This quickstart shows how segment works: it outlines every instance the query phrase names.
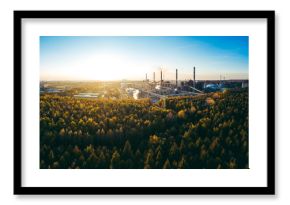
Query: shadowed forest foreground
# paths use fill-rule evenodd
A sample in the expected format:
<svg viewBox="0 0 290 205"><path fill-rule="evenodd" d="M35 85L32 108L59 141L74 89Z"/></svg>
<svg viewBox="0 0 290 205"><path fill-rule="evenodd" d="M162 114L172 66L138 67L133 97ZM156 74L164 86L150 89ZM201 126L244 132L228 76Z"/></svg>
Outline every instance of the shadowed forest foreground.
<svg viewBox="0 0 290 205"><path fill-rule="evenodd" d="M194 97L171 97L166 100L166 109L161 105L162 101L155 104L148 99L135 100L131 99L85 99L53 94L41 94L40 99L40 168L64 169L68 168L95 169L169 169L185 169L248 168L248 89L243 89L212 93Z"/></svg>

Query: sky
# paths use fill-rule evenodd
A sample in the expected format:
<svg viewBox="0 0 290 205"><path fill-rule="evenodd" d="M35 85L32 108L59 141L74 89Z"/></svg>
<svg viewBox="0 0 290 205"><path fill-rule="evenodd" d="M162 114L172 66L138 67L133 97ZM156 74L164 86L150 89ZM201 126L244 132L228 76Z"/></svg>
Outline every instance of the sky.
<svg viewBox="0 0 290 205"><path fill-rule="evenodd" d="M160 81L160 71L162 70L164 80L175 80L175 70L178 69L178 74L179 80L188 80L193 78L193 68L195 65L196 71L196 80L233 79L248 79L249 49L249 40L248 36L40 36L40 80L141 80L145 79L146 73L149 80L153 80L153 72L155 72L155 79Z"/></svg>

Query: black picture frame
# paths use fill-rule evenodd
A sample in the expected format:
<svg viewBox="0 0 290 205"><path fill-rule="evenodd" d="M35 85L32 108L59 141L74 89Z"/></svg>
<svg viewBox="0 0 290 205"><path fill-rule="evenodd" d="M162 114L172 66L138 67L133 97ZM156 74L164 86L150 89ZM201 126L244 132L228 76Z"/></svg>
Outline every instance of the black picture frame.
<svg viewBox="0 0 290 205"><path fill-rule="evenodd" d="M49 194L60 195L74 195L79 194L83 195L87 194L106 195L110 194L119 195L188 195L196 194L201 195L207 194L216 195L224 194L231 195L239 195L244 194L251 195L255 194L262 195L271 195L275 194L275 11L14 11L14 194L19 195L40 194L45 195ZM22 125L22 98L24 97L22 93L22 55L21 50L22 46L22 19L28 19L32 18L44 19L53 18L214 18L225 19L229 18L234 19L267 19L267 81L272 83L267 85L267 165L267 187L22 187L22 162L21 158L22 154L21 148L22 142L22 135L21 131Z"/></svg>

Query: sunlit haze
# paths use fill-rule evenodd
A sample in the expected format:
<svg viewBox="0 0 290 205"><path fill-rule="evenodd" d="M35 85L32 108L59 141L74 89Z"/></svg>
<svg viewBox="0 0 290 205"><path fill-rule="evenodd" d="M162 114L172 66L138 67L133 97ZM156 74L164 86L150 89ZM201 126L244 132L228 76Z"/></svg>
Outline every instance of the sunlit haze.
<svg viewBox="0 0 290 205"><path fill-rule="evenodd" d="M145 80L146 72L149 80L153 80L153 72L155 72L156 80L160 79L160 70L162 70L165 80L175 80L175 69L178 69L180 80L192 79L192 70L195 65L196 69L196 80L210 80L223 78L228 79L248 79L248 36L140 36L113 36L109 37L95 36L82 36L78 37L62 36L40 36L40 80L128 80Z"/></svg>

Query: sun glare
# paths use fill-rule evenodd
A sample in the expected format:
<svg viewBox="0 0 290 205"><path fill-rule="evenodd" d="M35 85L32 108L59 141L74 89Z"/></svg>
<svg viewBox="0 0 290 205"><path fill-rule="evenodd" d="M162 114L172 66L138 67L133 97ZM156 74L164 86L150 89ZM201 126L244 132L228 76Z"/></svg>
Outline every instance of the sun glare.
<svg viewBox="0 0 290 205"><path fill-rule="evenodd" d="M70 65L72 69L71 70L75 77L79 77L83 79L98 80L106 81L115 80L119 80L129 78L132 76L138 76L141 70L139 66L131 59L121 54L107 54L97 54L86 57L81 60L78 60Z"/></svg>

